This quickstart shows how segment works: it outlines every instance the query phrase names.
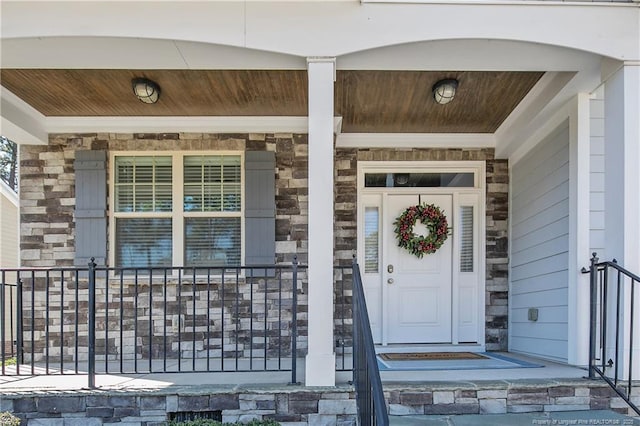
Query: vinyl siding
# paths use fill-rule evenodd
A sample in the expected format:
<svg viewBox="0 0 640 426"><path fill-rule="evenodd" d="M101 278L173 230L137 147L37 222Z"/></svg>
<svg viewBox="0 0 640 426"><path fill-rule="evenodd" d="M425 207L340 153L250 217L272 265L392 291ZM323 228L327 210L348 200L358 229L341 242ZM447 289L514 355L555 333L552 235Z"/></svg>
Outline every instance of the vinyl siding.
<svg viewBox="0 0 640 426"><path fill-rule="evenodd" d="M0 268L14 268L19 267L19 213L18 200L17 196L4 182L0 181ZM15 310L15 304L12 308L10 304L10 294L7 288L5 295L5 301L4 312L9 312L10 308ZM5 321L0 327L4 327L4 336L11 336L10 322ZM7 273L6 278L10 282L13 276ZM8 337L5 341L11 341ZM0 345L4 344L0 340ZM15 292L13 297L15 298Z"/></svg>
<svg viewBox="0 0 640 426"><path fill-rule="evenodd" d="M605 205L604 196L605 175L604 168L604 90L600 87L593 95L590 101L590 203L590 253L596 252L598 256L601 260L608 260L605 252L604 209Z"/></svg>
<svg viewBox="0 0 640 426"><path fill-rule="evenodd" d="M19 211L17 201L17 197L2 181L0 183L3 187L0 190L0 267L10 268L19 266Z"/></svg>
<svg viewBox="0 0 640 426"><path fill-rule="evenodd" d="M512 167L511 236L512 241L510 274L511 286L511 351L563 361L567 361L568 323L569 174L569 129L567 121ZM538 321L528 321L528 308L538 308Z"/></svg>

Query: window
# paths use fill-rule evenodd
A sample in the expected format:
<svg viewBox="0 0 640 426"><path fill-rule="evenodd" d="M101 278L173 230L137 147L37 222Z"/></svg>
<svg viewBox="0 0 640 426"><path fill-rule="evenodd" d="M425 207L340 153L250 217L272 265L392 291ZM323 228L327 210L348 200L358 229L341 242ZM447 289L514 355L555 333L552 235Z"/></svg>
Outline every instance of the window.
<svg viewBox="0 0 640 426"><path fill-rule="evenodd" d="M365 188L375 188L422 187L466 187L473 188L475 184L474 181L474 173L470 172L429 172L425 173L421 172L404 172L400 173L365 173Z"/></svg>
<svg viewBox="0 0 640 426"><path fill-rule="evenodd" d="M460 272L473 272L474 258L473 247L474 249L473 232L474 225L473 220L473 206L460 206L460 213Z"/></svg>
<svg viewBox="0 0 640 426"><path fill-rule="evenodd" d="M196 155L179 153L170 155L116 155L114 159L114 239L115 265L119 267L166 267L174 265L195 266L221 266L240 265L242 261L242 155Z"/></svg>
<svg viewBox="0 0 640 426"><path fill-rule="evenodd" d="M378 207L365 207L365 223L364 228L365 238L364 242L365 248L365 273L377 273L379 268L379 216Z"/></svg>

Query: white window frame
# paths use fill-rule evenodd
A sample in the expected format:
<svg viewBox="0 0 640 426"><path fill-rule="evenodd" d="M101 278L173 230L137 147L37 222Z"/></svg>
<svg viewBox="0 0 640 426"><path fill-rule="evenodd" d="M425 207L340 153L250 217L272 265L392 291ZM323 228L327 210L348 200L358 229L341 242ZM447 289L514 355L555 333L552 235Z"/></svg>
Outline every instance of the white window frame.
<svg viewBox="0 0 640 426"><path fill-rule="evenodd" d="M109 264L115 266L116 242L115 222L117 218L154 217L172 217L172 267L184 267L184 221L185 217L240 217L241 227L241 266L244 265L245 253L245 159L244 151L112 151L109 157L109 239L108 243L109 249ZM241 172L240 190L241 196L241 209L237 212L184 212L184 158L189 156L239 156ZM138 157L161 156L169 156L172 160L172 176L173 180L172 191L172 212L116 212L115 187L115 161L118 156Z"/></svg>

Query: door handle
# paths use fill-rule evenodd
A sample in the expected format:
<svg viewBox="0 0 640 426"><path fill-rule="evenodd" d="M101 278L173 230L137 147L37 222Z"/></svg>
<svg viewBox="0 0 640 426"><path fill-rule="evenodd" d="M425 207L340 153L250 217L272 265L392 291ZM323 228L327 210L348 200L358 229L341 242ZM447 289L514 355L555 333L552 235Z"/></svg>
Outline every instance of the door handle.
<svg viewBox="0 0 640 426"><path fill-rule="evenodd" d="M389 273L393 273L394 269L393 265L391 264L390 263L387 267L388 274Z"/></svg>

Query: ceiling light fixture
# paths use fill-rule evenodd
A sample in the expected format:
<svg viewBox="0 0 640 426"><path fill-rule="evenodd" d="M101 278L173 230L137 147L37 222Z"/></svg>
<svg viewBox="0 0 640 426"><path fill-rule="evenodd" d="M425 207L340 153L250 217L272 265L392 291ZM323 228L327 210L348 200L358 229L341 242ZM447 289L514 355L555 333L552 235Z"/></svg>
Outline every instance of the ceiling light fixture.
<svg viewBox="0 0 640 426"><path fill-rule="evenodd" d="M458 85L458 81L455 79L445 79L441 80L434 84L432 91L434 99L437 103L442 105L446 104L450 102L454 99Z"/></svg>
<svg viewBox="0 0 640 426"><path fill-rule="evenodd" d="M133 91L137 98L143 103L152 104L157 102L159 98L160 94L160 87L154 82L148 79L144 78L133 78L132 81L132 85Z"/></svg>

